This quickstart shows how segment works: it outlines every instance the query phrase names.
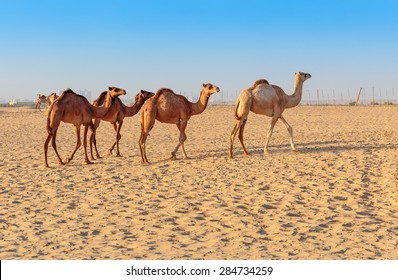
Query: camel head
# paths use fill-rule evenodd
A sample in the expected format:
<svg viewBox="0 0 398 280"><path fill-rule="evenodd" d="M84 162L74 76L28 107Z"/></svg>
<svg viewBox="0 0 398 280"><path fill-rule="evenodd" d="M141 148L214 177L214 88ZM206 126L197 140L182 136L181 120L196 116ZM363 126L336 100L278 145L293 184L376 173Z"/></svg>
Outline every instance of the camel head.
<svg viewBox="0 0 398 280"><path fill-rule="evenodd" d="M108 87L108 92L112 98L115 98L122 95L126 95L126 91L123 89L122 89L115 87Z"/></svg>
<svg viewBox="0 0 398 280"><path fill-rule="evenodd" d="M205 83L207 84L203 84L202 93L204 93L209 97L213 94L220 91L219 87L216 86L211 84L212 83Z"/></svg>
<svg viewBox="0 0 398 280"><path fill-rule="evenodd" d="M141 90L140 92L136 94L135 99L135 103L139 103L140 101L144 101L144 102L151 97L155 95L153 92L145 91L146 90Z"/></svg>
<svg viewBox="0 0 398 280"><path fill-rule="evenodd" d="M296 72L295 75L296 75L296 79L298 79L303 82L310 78L311 78L311 74L302 72Z"/></svg>

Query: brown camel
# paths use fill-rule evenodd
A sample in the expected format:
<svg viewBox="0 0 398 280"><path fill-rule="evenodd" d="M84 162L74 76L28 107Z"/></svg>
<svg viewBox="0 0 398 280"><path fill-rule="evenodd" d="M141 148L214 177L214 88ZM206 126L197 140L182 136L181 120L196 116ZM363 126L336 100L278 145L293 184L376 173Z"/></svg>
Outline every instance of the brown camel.
<svg viewBox="0 0 398 280"><path fill-rule="evenodd" d="M97 158L100 158L97 148L96 141L96 131L100 124L101 120L104 121L110 122L113 126L116 132L116 139L114 143L109 150L110 155L111 154L116 145L116 156L120 157L119 142L121 138L120 131L125 117L130 117L136 115L139 111L143 105L146 100L154 95L154 93L142 90L135 97L135 102L132 106L128 106L124 105L120 99L116 97L115 103L108 112L102 119L93 119L93 127L90 138L90 145L91 159L95 160L93 153L93 143L95 150ZM92 104L95 106L101 106L105 102L106 92L103 92Z"/></svg>
<svg viewBox="0 0 398 280"><path fill-rule="evenodd" d="M35 109L39 109L39 111L41 111L40 108L42 103L48 104L46 105L49 106L50 104L48 100L46 95L38 94L37 96L37 100L36 104Z"/></svg>
<svg viewBox="0 0 398 280"><path fill-rule="evenodd" d="M56 143L56 134L61 121L73 124L76 130L77 143L74 151L68 159L68 162L72 160L75 153L81 145L80 130L81 125L85 125L83 142L85 155L85 162L89 164L90 162L87 155L87 135L88 127L92 127L92 118L101 118L105 116L118 96L127 94L125 90L114 87L109 87L107 93L105 103L100 107L96 107L90 104L88 100L84 97L75 93L70 89L65 90L59 98L52 103L47 111L47 128L48 136L44 144L45 166L48 167L47 154L49 141L52 140L52 145L59 160L59 164L64 164L57 150Z"/></svg>
<svg viewBox="0 0 398 280"><path fill-rule="evenodd" d="M221 91L218 87L208 83L204 84L198 101L194 103L189 102L184 96L176 94L171 90L166 88L159 89L156 94L145 102L141 115L141 135L139 142L140 151L142 162L149 164L146 154L145 143L150 131L153 127L156 119L157 120L164 123L176 124L180 132L179 142L175 149L171 152L172 156L171 159L176 159L176 153L181 145L184 157L187 158L187 155L185 151L184 144L186 137L185 131L188 121L192 115L196 115L202 113L207 106L210 96L215 93Z"/></svg>
<svg viewBox="0 0 398 280"><path fill-rule="evenodd" d="M273 131L273 129L278 119L282 121L288 130L290 137L290 142L292 150L295 150L293 139L293 131L291 126L287 122L282 115L284 109L297 106L301 102L303 83L312 76L308 73L296 72L295 77L294 93L289 96L279 87L275 85L271 85L265 80L258 80L250 87L241 92L236 102L235 111L235 117L237 120L230 136L230 157L233 158L233 143L236 135L239 131L238 137L242 146L245 155L249 155L248 154L243 141L243 136L244 128L246 124L249 111L267 116L272 117L271 123L264 148L264 155L267 153L269 141Z"/></svg>

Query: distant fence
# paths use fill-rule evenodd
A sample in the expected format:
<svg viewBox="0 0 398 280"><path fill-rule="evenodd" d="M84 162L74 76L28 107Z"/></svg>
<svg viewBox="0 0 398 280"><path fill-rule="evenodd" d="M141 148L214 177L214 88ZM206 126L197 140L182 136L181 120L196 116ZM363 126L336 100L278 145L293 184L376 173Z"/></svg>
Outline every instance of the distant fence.
<svg viewBox="0 0 398 280"><path fill-rule="evenodd" d="M348 89L344 90L304 90L300 104L300 105L315 106L349 106L358 105L362 106L381 105L398 105L398 92L393 88L389 89L372 87L373 88L360 88L357 90L352 90ZM214 95L211 98L209 104L212 105L235 105L235 102L240 92L236 91L232 93L225 91L221 91L220 94ZM358 97L359 90L360 92Z"/></svg>
<svg viewBox="0 0 398 280"><path fill-rule="evenodd" d="M313 89L304 89L300 105L315 106L340 106L359 105L363 106L380 105L398 105L398 91L394 88L387 89L389 88L367 87L369 88L359 88L355 90L351 89L339 90L331 89L333 90ZM236 100L240 93L238 90L232 91L227 91L221 90L219 93L215 94L210 98L209 103L210 106L231 105L235 105ZM28 106L34 108L36 103L16 100L18 101L13 107L24 107ZM192 102L196 102L200 96L184 92L177 92L187 97ZM126 104L132 105L134 103L134 99L130 98L122 98L122 101ZM0 107L11 107L7 104L0 104ZM359 99L358 96L359 90L360 92ZM291 91L286 93L291 94Z"/></svg>

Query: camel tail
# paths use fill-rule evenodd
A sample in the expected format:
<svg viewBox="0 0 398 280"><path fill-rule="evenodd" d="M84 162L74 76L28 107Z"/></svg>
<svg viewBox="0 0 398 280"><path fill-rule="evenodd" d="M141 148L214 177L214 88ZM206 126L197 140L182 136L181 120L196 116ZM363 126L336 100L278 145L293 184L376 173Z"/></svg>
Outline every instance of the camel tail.
<svg viewBox="0 0 398 280"><path fill-rule="evenodd" d="M50 116L51 118L51 111L52 113L54 103L51 103L46 112L47 121L46 128L47 131L50 136L52 134L51 129L51 121Z"/></svg>
<svg viewBox="0 0 398 280"><path fill-rule="evenodd" d="M235 118L238 120L240 120L241 117L238 115L238 111L240 103L240 99L238 97L238 101L237 99L234 111Z"/></svg>

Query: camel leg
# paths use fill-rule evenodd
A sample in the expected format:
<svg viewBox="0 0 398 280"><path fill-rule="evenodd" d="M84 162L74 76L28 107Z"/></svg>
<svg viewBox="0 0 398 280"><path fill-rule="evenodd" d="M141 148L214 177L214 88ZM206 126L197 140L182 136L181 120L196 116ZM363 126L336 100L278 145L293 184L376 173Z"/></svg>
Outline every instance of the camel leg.
<svg viewBox="0 0 398 280"><path fill-rule="evenodd" d="M95 160L94 154L93 151L93 144L95 148L96 145L96 143L95 132L93 131L91 131L90 140L90 148L91 160Z"/></svg>
<svg viewBox="0 0 398 280"><path fill-rule="evenodd" d="M100 122L96 119L94 122L94 123L91 128L90 143L90 147L91 159L94 160L95 160L94 156L93 155L93 151L92 147L94 146L95 151L97 160L98 159L102 157L100 155L97 148L96 137L96 131L99 126Z"/></svg>
<svg viewBox="0 0 398 280"><path fill-rule="evenodd" d="M184 157L184 159L186 159L188 158L185 150L184 143L186 141L187 137L185 131L188 122L186 121L182 121L180 127L180 135L179 142L180 142Z"/></svg>
<svg viewBox="0 0 398 280"><path fill-rule="evenodd" d="M115 141L109 150L109 154L112 154L113 150L115 147L117 143L117 142L115 139ZM114 129L117 135L117 123L116 125L116 123L112 123ZM116 135L116 139L117 139L117 137Z"/></svg>
<svg viewBox="0 0 398 280"><path fill-rule="evenodd" d="M52 145L58 158L59 162L59 164L64 165L64 163L61 158L57 150L56 141L57 130L56 128L52 134Z"/></svg>
<svg viewBox="0 0 398 280"><path fill-rule="evenodd" d="M235 137L237 132L240 127L241 123L240 120L237 120L233 129L230 135L230 153L229 151L230 158L233 158L233 145Z"/></svg>
<svg viewBox="0 0 398 280"><path fill-rule="evenodd" d="M89 126L87 125L85 125L84 128L83 145L85 157L85 161L87 164L91 164L93 163L89 160L87 150L87 135ZM79 138L80 140L80 137Z"/></svg>
<svg viewBox="0 0 398 280"><path fill-rule="evenodd" d="M177 144L176 148L171 152L171 158L169 159L176 159L176 153L178 150L181 144L179 140L178 146ZM181 122L179 121L176 125L179 131L180 131L181 127Z"/></svg>
<svg viewBox="0 0 398 280"><path fill-rule="evenodd" d="M274 127L279 117L274 115L272 118L269 130L268 130L266 142L264 148L264 155L266 155L268 151L268 146L270 138L273 132Z"/></svg>
<svg viewBox="0 0 398 280"><path fill-rule="evenodd" d="M81 145L80 132L80 125L79 125L75 127L76 135L77 140L75 149L72 153L70 157L68 158L68 162L69 162L73 159L74 155L78 149Z"/></svg>
<svg viewBox="0 0 398 280"><path fill-rule="evenodd" d="M171 159L176 159L176 154L180 146L181 146L183 153L184 158L186 159L187 157L186 151L185 150L184 143L187 137L186 138L185 130L187 125L187 121L184 121L180 120L180 122L176 124L180 132L179 142L175 149L171 153Z"/></svg>
<svg viewBox="0 0 398 280"><path fill-rule="evenodd" d="M120 121L117 126L116 144L116 148L117 150L116 155L117 157L121 157L122 155L120 153L119 146L119 142L121 138L121 136L120 132L123 122L124 121Z"/></svg>
<svg viewBox="0 0 398 280"><path fill-rule="evenodd" d="M244 153L246 156L249 155L249 154L246 149L244 144L243 137L244 130L247 120L246 118L241 125L239 129L239 132L238 137L242 146Z"/></svg>
<svg viewBox="0 0 398 280"><path fill-rule="evenodd" d="M51 140L52 136L51 134L48 134L48 136L44 144L44 148L45 162L45 166L48 168L49 167L47 158L48 148L49 141Z"/></svg>
<svg viewBox="0 0 398 280"><path fill-rule="evenodd" d="M230 138L230 158L233 158L233 145L236 134L239 132L238 137L242 146L245 155L249 155L249 154L246 149L243 140L243 135L245 124L246 126L247 119L239 119L241 120L237 120L235 125L231 133Z"/></svg>
<svg viewBox="0 0 398 280"><path fill-rule="evenodd" d="M293 130L291 126L290 126L284 118L283 116L280 116L281 121L283 122L288 130L290 137L290 142L292 150L295 151L295 147L293 139Z"/></svg>
<svg viewBox="0 0 398 280"><path fill-rule="evenodd" d="M145 144L146 146L146 141L148 134L144 129L142 124L141 127L142 125L141 131L141 135L139 141L140 152L142 163L150 164L149 163L149 162L146 155L146 149Z"/></svg>
<svg viewBox="0 0 398 280"><path fill-rule="evenodd" d="M123 122L124 121L120 121L117 125L116 123L113 124L115 132L116 132L116 138L114 143L109 150L109 153L112 154L112 152L116 145L116 155L117 157L121 157L120 151L119 148L119 142L121 138L121 136L120 132Z"/></svg>
<svg viewBox="0 0 398 280"><path fill-rule="evenodd" d="M152 109L144 109L144 110L141 115L141 135L138 143L140 148L140 152L142 163L143 163L149 164L149 162L146 155L146 141L150 131L153 127L156 119L156 110Z"/></svg>

